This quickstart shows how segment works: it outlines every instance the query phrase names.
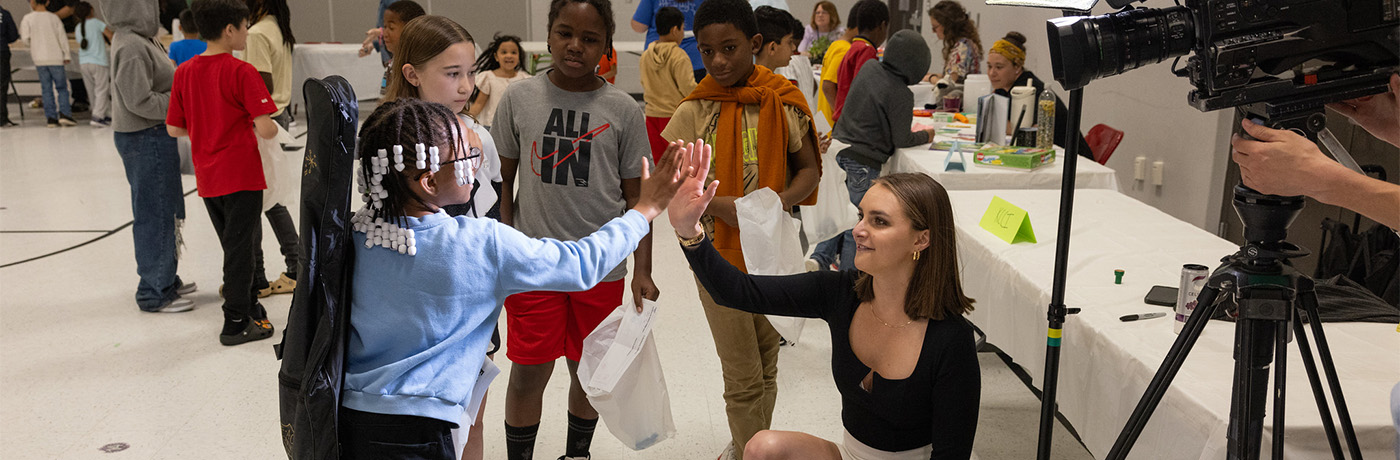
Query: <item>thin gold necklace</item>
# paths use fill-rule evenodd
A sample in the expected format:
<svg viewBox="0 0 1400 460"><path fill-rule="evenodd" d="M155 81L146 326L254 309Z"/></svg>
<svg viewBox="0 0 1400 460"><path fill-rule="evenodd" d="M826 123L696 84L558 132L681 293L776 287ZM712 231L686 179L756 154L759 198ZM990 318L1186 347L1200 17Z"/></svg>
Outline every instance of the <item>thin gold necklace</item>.
<svg viewBox="0 0 1400 460"><path fill-rule="evenodd" d="M914 319L911 319L905 323L901 325L897 326L893 326L886 322L873 312L873 304L868 310L869 314L886 327L896 329L905 327L912 323Z"/></svg>

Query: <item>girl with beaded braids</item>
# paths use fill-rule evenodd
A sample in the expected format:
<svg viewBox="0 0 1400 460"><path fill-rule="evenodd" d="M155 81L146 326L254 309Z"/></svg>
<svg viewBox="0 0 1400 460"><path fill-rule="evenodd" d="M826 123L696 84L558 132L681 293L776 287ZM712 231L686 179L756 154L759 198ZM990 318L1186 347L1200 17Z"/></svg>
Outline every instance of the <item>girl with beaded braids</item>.
<svg viewBox="0 0 1400 460"><path fill-rule="evenodd" d="M425 15L409 20L396 40L396 53L386 72L388 85L382 100L391 101L403 98L416 98L428 102L441 104L454 113L466 128L462 133L467 145L479 148L481 166L474 175L466 177L473 184L471 197L462 204L451 204L444 207L449 216L487 217L499 220L500 166L495 143L488 130L468 114L468 100L474 90L476 65L472 59L476 52L473 37L461 25L446 17ZM476 419L467 435L468 440L462 458L472 460L482 458L482 410L478 410ZM499 332L493 328L490 347L486 350L486 358L493 361L501 342ZM480 187L489 183L492 187Z"/></svg>
<svg viewBox="0 0 1400 460"><path fill-rule="evenodd" d="M353 216L355 247L349 334L339 423L343 459L417 458L455 459L451 431L470 416L468 408L476 407L482 394L473 394L494 324L507 295L532 290L578 291L591 288L631 253L686 177L709 161L671 144L652 176L648 164L642 164L641 197L631 210L579 241L533 239L494 220L448 216L442 206L465 202L473 186L467 179L480 164L480 149L464 141L465 123L446 107L416 99L401 98L381 104L362 124L358 149L361 191L366 206Z"/></svg>

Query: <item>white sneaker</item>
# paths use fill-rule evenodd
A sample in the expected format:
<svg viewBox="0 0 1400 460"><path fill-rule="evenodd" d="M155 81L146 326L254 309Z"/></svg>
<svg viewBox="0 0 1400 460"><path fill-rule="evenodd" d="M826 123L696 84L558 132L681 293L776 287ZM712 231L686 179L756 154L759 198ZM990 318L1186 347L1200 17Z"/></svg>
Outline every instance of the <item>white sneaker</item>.
<svg viewBox="0 0 1400 460"><path fill-rule="evenodd" d="M727 445L725 449L717 458L717 460L736 460L735 451L735 447L732 441Z"/></svg>
<svg viewBox="0 0 1400 460"><path fill-rule="evenodd" d="M194 309L195 305L194 302L188 299L178 297L150 312L161 313L173 313L186 312Z"/></svg>
<svg viewBox="0 0 1400 460"><path fill-rule="evenodd" d="M805 259L805 272L811 272L820 270L820 263L813 259Z"/></svg>

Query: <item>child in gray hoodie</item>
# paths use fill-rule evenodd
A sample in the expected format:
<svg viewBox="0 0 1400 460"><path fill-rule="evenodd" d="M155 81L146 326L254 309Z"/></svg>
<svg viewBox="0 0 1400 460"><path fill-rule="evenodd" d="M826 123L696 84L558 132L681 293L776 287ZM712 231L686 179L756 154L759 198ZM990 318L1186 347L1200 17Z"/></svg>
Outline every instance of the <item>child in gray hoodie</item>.
<svg viewBox="0 0 1400 460"><path fill-rule="evenodd" d="M894 33L887 42L883 59L866 61L853 80L841 116L834 127L833 138L849 146L837 153L837 163L847 173L846 183L852 203L858 207L872 180L879 176L883 165L898 148L910 147L930 142L933 137L932 130L911 132L914 99L908 85L917 84L927 71L931 61L931 53L926 42L916 32L905 30ZM811 258L824 269L834 262L839 252L839 269L851 269L855 246L849 230L818 245Z"/></svg>
<svg viewBox="0 0 1400 460"><path fill-rule="evenodd" d="M158 29L159 9L158 0L128 0L119 8L108 8L106 14L115 33L112 39L110 67L113 91L112 122L116 147L124 165L132 196L133 232L139 281L135 297L138 308L148 312L184 312L194 308L193 302L180 296L195 290L194 283L184 284L177 275L177 226L185 217L176 140L168 135L164 126L175 69L155 38Z"/></svg>

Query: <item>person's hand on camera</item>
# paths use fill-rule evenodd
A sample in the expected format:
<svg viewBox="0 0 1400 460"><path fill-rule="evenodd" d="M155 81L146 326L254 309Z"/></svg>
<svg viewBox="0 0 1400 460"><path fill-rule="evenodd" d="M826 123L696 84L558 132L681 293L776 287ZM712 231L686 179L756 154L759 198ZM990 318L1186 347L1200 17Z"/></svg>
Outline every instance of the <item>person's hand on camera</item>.
<svg viewBox="0 0 1400 460"><path fill-rule="evenodd" d="M1349 118L1354 122L1376 137L1395 146L1400 146L1400 73L1390 75L1387 92L1327 105L1328 107Z"/></svg>
<svg viewBox="0 0 1400 460"><path fill-rule="evenodd" d="M670 205L669 220L679 236L686 238L692 238L703 232L699 220L714 199L719 182L716 180L706 184L711 156L711 147L699 141L686 149L691 157L691 164L694 166L685 178L683 183L672 199Z"/></svg>
<svg viewBox="0 0 1400 460"><path fill-rule="evenodd" d="M1246 120L1241 123L1245 131L1257 140L1249 140L1237 135L1232 138L1233 158L1240 167L1243 184L1262 193L1277 195L1305 195L1324 203L1342 207L1361 214L1388 227L1400 230L1400 186L1375 179L1348 169L1324 155L1312 141L1292 131L1271 129Z"/></svg>
<svg viewBox="0 0 1400 460"><path fill-rule="evenodd" d="M1346 168L1324 155L1312 141L1292 131L1268 128L1249 120L1243 120L1242 125L1246 133L1258 140L1249 140L1237 134L1231 140L1234 161L1240 166L1242 180L1246 186L1262 193L1285 196L1300 195L1316 196L1324 194L1331 182L1330 178L1349 172Z"/></svg>

